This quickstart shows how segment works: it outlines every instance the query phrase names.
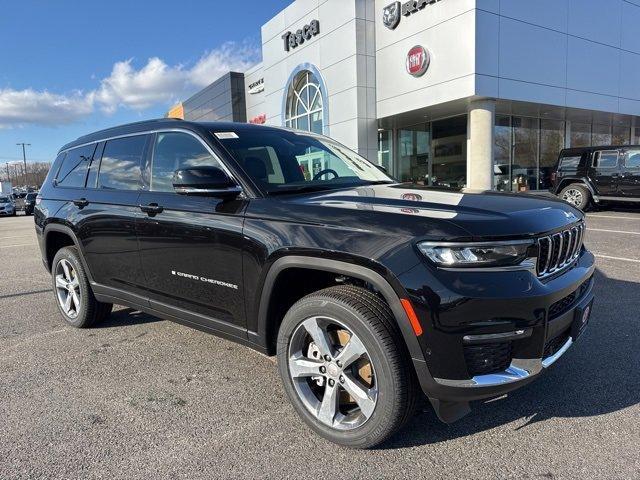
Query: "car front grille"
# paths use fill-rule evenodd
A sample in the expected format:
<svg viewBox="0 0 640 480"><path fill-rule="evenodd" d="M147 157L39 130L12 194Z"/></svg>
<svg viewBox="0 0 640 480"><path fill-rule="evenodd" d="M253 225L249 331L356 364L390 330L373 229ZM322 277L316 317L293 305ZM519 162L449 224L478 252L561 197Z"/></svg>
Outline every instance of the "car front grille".
<svg viewBox="0 0 640 480"><path fill-rule="evenodd" d="M510 366L512 358L512 349L511 342L504 342L500 343L496 343L477 345L466 345L464 348L464 354L468 372L471 376L491 374L503 371Z"/></svg>
<svg viewBox="0 0 640 480"><path fill-rule="evenodd" d="M537 240L539 252L537 267L537 273L539 278L544 278L567 269L580 254L582 248L585 228L584 223L580 223L555 234L542 237Z"/></svg>

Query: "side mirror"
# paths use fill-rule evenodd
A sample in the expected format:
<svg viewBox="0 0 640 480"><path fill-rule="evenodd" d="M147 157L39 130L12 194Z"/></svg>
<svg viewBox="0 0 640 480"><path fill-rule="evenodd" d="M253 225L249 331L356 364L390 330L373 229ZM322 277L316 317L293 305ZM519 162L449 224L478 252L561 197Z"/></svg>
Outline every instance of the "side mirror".
<svg viewBox="0 0 640 480"><path fill-rule="evenodd" d="M242 191L240 187L220 168L211 166L203 166L186 169L182 169L174 171L173 184L174 189L177 194L208 196L229 199L237 197Z"/></svg>

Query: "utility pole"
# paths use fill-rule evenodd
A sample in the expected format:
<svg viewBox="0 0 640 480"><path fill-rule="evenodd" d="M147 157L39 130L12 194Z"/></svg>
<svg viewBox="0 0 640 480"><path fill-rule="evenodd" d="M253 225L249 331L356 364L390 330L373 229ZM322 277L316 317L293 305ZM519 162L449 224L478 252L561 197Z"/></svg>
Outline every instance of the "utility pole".
<svg viewBox="0 0 640 480"><path fill-rule="evenodd" d="M8 162L4 165L6 166L7 178L8 181L11 182L11 176L9 166L9 162Z"/></svg>
<svg viewBox="0 0 640 480"><path fill-rule="evenodd" d="M27 167L26 156L25 146L31 146L31 144L25 143L18 143L15 145L22 146L23 158L24 165L25 181L27 190L29 186L28 181Z"/></svg>

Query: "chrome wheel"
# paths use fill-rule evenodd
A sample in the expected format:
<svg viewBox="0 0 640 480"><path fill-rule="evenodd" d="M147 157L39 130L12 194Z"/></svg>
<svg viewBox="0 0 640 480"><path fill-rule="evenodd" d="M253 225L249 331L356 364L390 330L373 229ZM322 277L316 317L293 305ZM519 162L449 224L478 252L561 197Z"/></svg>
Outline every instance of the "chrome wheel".
<svg viewBox="0 0 640 480"><path fill-rule="evenodd" d="M364 345L359 338L342 323L332 318L316 316L307 319L298 325L291 338L288 351L288 370L296 392L307 410L324 425L340 430L350 430L361 426L372 416L377 402L378 396L375 373L371 359Z"/></svg>
<svg viewBox="0 0 640 480"><path fill-rule="evenodd" d="M60 307L68 317L74 319L78 316L81 306L81 296L77 274L71 263L65 259L61 259L58 263L55 270L55 282L56 292Z"/></svg>
<svg viewBox="0 0 640 480"><path fill-rule="evenodd" d="M571 188L566 190L563 194L562 198L566 201L572 205L576 207L580 207L583 203L584 198L583 194L579 189Z"/></svg>

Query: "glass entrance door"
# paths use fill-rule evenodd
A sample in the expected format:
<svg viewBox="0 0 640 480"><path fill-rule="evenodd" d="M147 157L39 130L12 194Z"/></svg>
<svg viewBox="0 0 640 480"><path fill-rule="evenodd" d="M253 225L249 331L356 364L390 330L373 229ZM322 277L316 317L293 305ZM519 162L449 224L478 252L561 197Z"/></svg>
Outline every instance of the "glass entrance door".
<svg viewBox="0 0 640 480"><path fill-rule="evenodd" d="M402 128L397 131L398 139L398 160L396 163L396 176L402 182L413 182L424 185L428 185L429 181L431 157L430 127L428 123L409 127Z"/></svg>

